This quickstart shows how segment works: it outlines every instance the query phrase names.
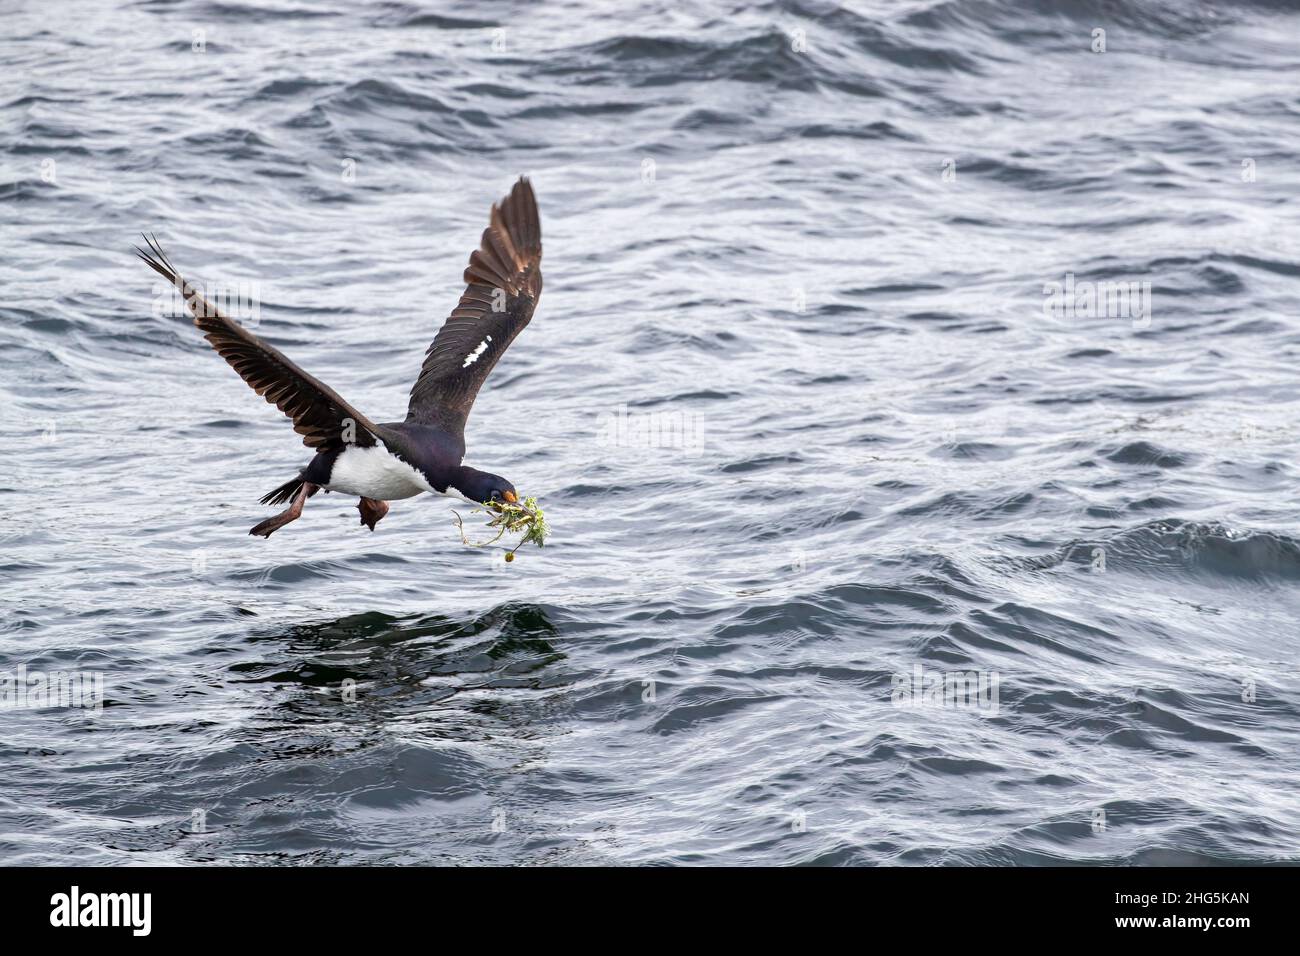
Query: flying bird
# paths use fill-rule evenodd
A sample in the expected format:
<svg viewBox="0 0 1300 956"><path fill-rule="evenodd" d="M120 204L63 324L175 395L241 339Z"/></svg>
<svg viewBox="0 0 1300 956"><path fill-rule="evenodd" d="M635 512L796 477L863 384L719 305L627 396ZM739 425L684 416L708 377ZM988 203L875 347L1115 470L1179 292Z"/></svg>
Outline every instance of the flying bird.
<svg viewBox="0 0 1300 956"><path fill-rule="evenodd" d="M410 395L406 418L403 422L377 424L275 348L223 314L179 274L152 236L144 237L150 251L135 250L151 268L178 288L203 336L257 393L286 414L315 456L295 477L260 499L264 505L289 503L288 509L254 526L249 534L266 537L300 516L307 499L321 489L358 496L361 522L371 529L389 512L389 502L429 492L484 503L518 501L515 486L505 478L464 465L464 426L478 391L507 348L529 322L542 292L540 221L534 192L526 177L521 177L502 201L492 206L490 221L464 273L465 291L428 349Z"/></svg>

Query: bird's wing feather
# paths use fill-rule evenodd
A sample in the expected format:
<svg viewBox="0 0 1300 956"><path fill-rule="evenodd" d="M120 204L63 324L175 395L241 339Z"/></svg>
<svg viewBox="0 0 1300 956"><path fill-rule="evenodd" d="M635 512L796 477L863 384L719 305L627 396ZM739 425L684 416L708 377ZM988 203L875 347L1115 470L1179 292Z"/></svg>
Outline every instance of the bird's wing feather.
<svg viewBox="0 0 1300 956"><path fill-rule="evenodd" d="M478 391L508 346L529 322L542 290L541 257L542 253L541 230L535 195L528 179L521 177L506 198L492 207L489 225L482 235L480 247L472 253L464 277L467 288L429 348L410 396L407 421L438 426L460 436Z"/></svg>
<svg viewBox="0 0 1300 956"><path fill-rule="evenodd" d="M290 418L306 446L325 451L350 443L365 447L375 445L378 433L376 426L327 386L301 369L279 351L224 315L193 285L185 281L175 269L152 237L145 237L150 252L137 248L138 254L152 269L178 288L204 337L251 387Z"/></svg>

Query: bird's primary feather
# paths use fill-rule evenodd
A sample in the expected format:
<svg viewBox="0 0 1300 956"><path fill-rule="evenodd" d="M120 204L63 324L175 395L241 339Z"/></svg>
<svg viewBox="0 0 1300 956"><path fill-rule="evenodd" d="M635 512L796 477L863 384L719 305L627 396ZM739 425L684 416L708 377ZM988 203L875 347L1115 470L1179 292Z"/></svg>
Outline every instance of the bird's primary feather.
<svg viewBox="0 0 1300 956"><path fill-rule="evenodd" d="M137 248L137 253L152 269L178 288L194 318L195 324L214 348L256 392L287 415L307 446L324 452L351 443L366 448L376 443L378 431L375 425L326 385L304 371L275 348L224 315L193 286L180 276L152 236L146 236L149 252Z"/></svg>
<svg viewBox="0 0 1300 956"><path fill-rule="evenodd" d="M542 290L540 221L534 192L527 178L521 176L506 199L492 207L489 226L483 232L479 249L473 252L463 278L467 286L457 305L431 344L410 397L407 421L437 426L460 435L478 391L508 346L530 321Z"/></svg>

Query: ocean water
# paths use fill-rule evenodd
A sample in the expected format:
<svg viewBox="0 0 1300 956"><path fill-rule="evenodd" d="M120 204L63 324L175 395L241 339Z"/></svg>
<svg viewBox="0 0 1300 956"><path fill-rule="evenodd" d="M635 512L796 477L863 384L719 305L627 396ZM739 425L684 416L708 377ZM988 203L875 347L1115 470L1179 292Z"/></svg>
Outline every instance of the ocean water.
<svg viewBox="0 0 1300 956"><path fill-rule="evenodd" d="M706 3L115 2L10 0L0 21L0 716L0 862L8 864L1198 864L1299 860L1300 586L1300 14L1294 4L1100 0ZM150 230L187 277L233 290L243 320L378 421L400 419L424 350L453 305L489 207L523 173L541 202L547 285L535 318L491 376L468 423L469 461L540 497L555 534L545 550L465 547L445 499L402 500L371 534L346 497L317 495L298 521L264 542L245 533L271 511L256 502L310 458L288 425L211 351L130 250ZM78 677L78 707L36 693L61 673Z"/></svg>

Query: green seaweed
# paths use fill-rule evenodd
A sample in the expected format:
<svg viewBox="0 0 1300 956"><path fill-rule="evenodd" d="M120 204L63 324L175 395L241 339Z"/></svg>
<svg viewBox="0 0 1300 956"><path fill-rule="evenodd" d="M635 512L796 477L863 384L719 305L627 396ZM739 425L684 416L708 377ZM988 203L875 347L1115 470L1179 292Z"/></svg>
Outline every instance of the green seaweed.
<svg viewBox="0 0 1300 956"><path fill-rule="evenodd" d="M506 555L506 561L513 561L515 552L526 543L532 543L542 548L550 531L543 512L534 496L515 503L505 503L497 501L485 502L471 513L487 513L493 516L487 524L488 529L497 529L496 535L485 541L477 542L471 541L465 531L463 521L459 513L453 511L464 544L476 547L487 547L499 541L505 534L523 533L521 539Z"/></svg>

